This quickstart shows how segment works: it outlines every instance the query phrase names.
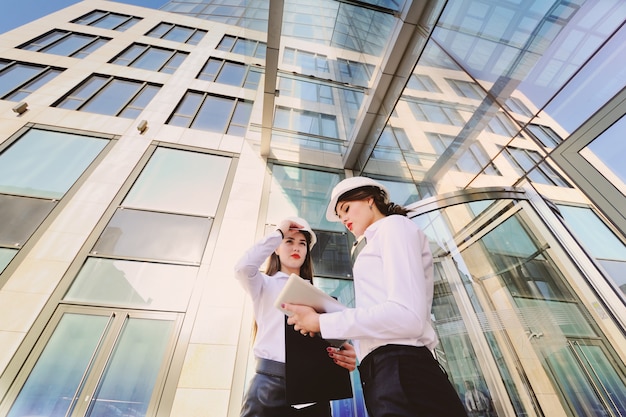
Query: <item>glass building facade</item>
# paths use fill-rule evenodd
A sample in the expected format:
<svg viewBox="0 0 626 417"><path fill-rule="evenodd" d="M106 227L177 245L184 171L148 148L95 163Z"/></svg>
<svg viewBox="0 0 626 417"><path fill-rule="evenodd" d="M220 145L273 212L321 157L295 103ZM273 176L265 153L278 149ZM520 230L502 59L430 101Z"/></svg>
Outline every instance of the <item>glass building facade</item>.
<svg viewBox="0 0 626 417"><path fill-rule="evenodd" d="M86 0L0 36L0 417L53 416L181 416L236 417L254 366L252 305L234 279L233 265L245 249L288 215L305 217L319 236L313 252L317 285L349 306L355 304L349 255L353 238L340 224L327 222L324 215L332 187L345 177L364 174L387 185L393 201L411 208L410 216L428 235L434 257L435 293L432 316L440 341L434 352L462 399L469 380L491 399L494 417L626 416L626 174L624 170L626 94L626 3L619 0L459 0L437 1L172 0L153 9L102 0ZM366 417L358 371L352 373L354 397L332 403L334 417Z"/></svg>

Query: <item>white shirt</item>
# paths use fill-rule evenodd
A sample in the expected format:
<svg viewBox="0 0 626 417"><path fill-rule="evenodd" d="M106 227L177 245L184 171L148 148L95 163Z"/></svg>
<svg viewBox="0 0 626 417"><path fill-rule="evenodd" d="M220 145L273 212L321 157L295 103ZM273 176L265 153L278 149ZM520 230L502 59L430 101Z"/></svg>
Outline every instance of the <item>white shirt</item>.
<svg viewBox="0 0 626 417"><path fill-rule="evenodd" d="M428 239L418 226L405 216L399 215L390 215L373 223L364 232L367 243L357 258L353 268L356 307L336 313L324 314L320 316L321 335L325 338L344 338L353 340L357 356L361 361L370 352L380 346L390 344L425 346L432 350L437 345L438 340L431 321L431 311L434 287L433 280L433 262Z"/></svg>
<svg viewBox="0 0 626 417"><path fill-rule="evenodd" d="M274 231L259 241L248 250L237 263L235 267L235 276L245 290L252 298L254 315L258 327L253 349L255 357L273 360L285 363L285 338L284 313L274 306L274 302L290 276L280 271L273 276L269 276L259 271L260 267L271 254L281 243L283 238L279 231Z"/></svg>

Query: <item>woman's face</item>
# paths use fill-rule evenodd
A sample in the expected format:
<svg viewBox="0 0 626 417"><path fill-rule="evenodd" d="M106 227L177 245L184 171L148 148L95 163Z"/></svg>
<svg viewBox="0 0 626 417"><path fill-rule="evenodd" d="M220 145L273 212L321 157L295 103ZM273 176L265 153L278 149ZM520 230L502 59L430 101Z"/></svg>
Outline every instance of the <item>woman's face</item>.
<svg viewBox="0 0 626 417"><path fill-rule="evenodd" d="M336 212L339 218L348 230L356 237L362 236L366 228L379 218L376 216L380 213L373 202L373 198L368 198L368 199L352 201L339 201L336 207Z"/></svg>
<svg viewBox="0 0 626 417"><path fill-rule="evenodd" d="M305 235L301 232L297 230L289 230L283 239L280 245L276 250L276 254L279 256L281 267L281 271L289 274L294 273L300 275L300 269L304 262L308 251L308 246Z"/></svg>

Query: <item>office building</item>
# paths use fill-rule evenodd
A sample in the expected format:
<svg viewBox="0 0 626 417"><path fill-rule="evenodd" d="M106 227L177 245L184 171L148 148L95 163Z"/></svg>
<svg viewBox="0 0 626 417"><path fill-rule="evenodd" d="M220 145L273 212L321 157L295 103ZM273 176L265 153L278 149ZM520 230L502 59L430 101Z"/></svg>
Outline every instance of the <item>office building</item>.
<svg viewBox="0 0 626 417"><path fill-rule="evenodd" d="M410 216L430 238L436 281L432 318L441 341L434 352L462 397L468 380L491 397L496 416L626 416L626 118L626 3L619 0L453 0L443 1L273 0L171 1L156 10L103 0L84 0L0 36L0 416L126 416L235 417L254 368L252 304L233 277L233 266L243 251L289 214L307 218L319 237L314 254L317 285L350 306L354 301L349 253L354 238L340 225L323 217L332 187L346 176L365 175L385 183L394 202L413 208ZM357 372L353 372L354 398L333 403L333 416L366 416Z"/></svg>

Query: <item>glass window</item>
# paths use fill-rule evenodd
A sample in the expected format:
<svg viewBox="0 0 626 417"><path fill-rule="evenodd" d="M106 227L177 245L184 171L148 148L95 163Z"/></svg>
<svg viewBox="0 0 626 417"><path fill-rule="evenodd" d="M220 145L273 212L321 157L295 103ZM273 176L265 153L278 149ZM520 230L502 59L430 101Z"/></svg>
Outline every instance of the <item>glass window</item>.
<svg viewBox="0 0 626 417"><path fill-rule="evenodd" d="M559 145L563 140L553 129L548 126L541 125L537 124L529 123L526 127L527 130L530 131L533 136L538 139L543 146L553 148Z"/></svg>
<svg viewBox="0 0 626 417"><path fill-rule="evenodd" d="M351 235L349 236L347 232L335 232L315 230L318 242L312 249L311 254L315 277L319 276L348 279L352 279L352 273L350 256L351 252L353 239Z"/></svg>
<svg viewBox="0 0 626 417"><path fill-rule="evenodd" d="M159 90L160 86L149 84L145 82L116 78L110 76L94 75L68 94L69 95L56 104L56 107L121 117L134 118L141 112Z"/></svg>
<svg viewBox="0 0 626 417"><path fill-rule="evenodd" d="M17 195L45 198L61 198L109 142L105 139L37 129L31 129L0 154L0 192Z"/></svg>
<svg viewBox="0 0 626 417"><path fill-rule="evenodd" d="M19 48L33 51L44 52L59 55L73 57L82 58L111 39L94 35L68 32L59 30L55 30L20 46Z"/></svg>
<svg viewBox="0 0 626 417"><path fill-rule="evenodd" d="M169 73L173 73L186 57L188 53L174 50L139 44L134 44L113 60L111 62L115 64L124 65L154 71Z"/></svg>
<svg viewBox="0 0 626 417"><path fill-rule="evenodd" d="M544 184L566 187L571 187L568 182L549 166L547 162L543 160L541 156L538 152L526 149L510 147L506 147L502 154L517 173L522 176L527 175L531 181Z"/></svg>
<svg viewBox="0 0 626 417"><path fill-rule="evenodd" d="M196 45L208 31L167 23L161 23L147 33L146 36L163 39L184 43L192 45Z"/></svg>
<svg viewBox="0 0 626 417"><path fill-rule="evenodd" d="M217 75L221 69L224 61L220 59L216 58L210 58L205 64L196 78L208 81L215 81Z"/></svg>
<svg viewBox="0 0 626 417"><path fill-rule="evenodd" d="M6 267L17 253L17 249L11 249L0 247L0 274L3 272Z"/></svg>
<svg viewBox="0 0 626 417"><path fill-rule="evenodd" d="M486 95L486 94L480 87L477 83L459 80L451 79L445 79L456 93L458 95L462 97L478 100L482 100Z"/></svg>
<svg viewBox="0 0 626 417"><path fill-rule="evenodd" d="M117 306L132 308L186 312L188 304L198 271L198 267L108 259L90 257L85 262L69 290L64 297L65 301L94 303L98 305Z"/></svg>
<svg viewBox="0 0 626 417"><path fill-rule="evenodd" d="M490 119L486 128L484 129L488 132L507 137L513 137L517 135L519 130L518 126L506 116L503 112L499 111Z"/></svg>
<svg viewBox="0 0 626 417"><path fill-rule="evenodd" d="M297 109L291 109L277 106L275 116L274 127L284 129L293 130L302 133L338 138L338 127L335 115L331 115Z"/></svg>
<svg viewBox="0 0 626 417"><path fill-rule="evenodd" d="M231 158L207 154L158 147L121 204L125 207L156 210L160 211L214 217L217 213L217 208L231 163Z"/></svg>
<svg viewBox="0 0 626 417"><path fill-rule="evenodd" d="M196 78L236 86L257 89L261 73L255 71L251 71L249 66L241 63L214 58L210 58ZM254 74L253 77L249 75Z"/></svg>
<svg viewBox="0 0 626 417"><path fill-rule="evenodd" d="M246 71L246 66L242 64L231 62L224 62L222 70L217 77L216 81L220 83L237 86L241 86L243 82Z"/></svg>
<svg viewBox="0 0 626 417"><path fill-rule="evenodd" d="M141 20L141 18L107 11L95 10L71 22L78 24L97 27L105 29L124 31Z"/></svg>
<svg viewBox="0 0 626 417"><path fill-rule="evenodd" d="M177 215L172 214L120 208L116 212L95 244L91 254L148 260L160 260L184 263L199 264L207 241L213 218Z"/></svg>
<svg viewBox="0 0 626 417"><path fill-rule="evenodd" d="M224 96L218 96L206 93L188 91L183 98L168 121L167 123L172 125L215 132L242 135L241 126L247 126L251 112L246 109L251 108L251 102Z"/></svg>
<svg viewBox="0 0 626 417"><path fill-rule="evenodd" d="M585 158L605 177L611 180L612 184L626 196L626 167L624 161L624 155L626 155L626 142L624 139L626 136L626 117L622 117L597 137L584 149L579 152Z"/></svg>
<svg viewBox="0 0 626 417"><path fill-rule="evenodd" d="M319 73L326 74L330 72L330 67L328 58L324 55L286 47L283 56L283 62L286 64L293 65L301 67L301 72L307 74L314 74Z"/></svg>
<svg viewBox="0 0 626 417"><path fill-rule="evenodd" d="M523 115L527 117L532 117L533 115L532 113L524 103L522 100L516 97L508 97L505 103L505 107L511 111L515 113Z"/></svg>
<svg viewBox="0 0 626 417"><path fill-rule="evenodd" d="M454 169L461 172L466 172L475 174L479 173L482 168L484 174L491 175L501 175L501 174L484 149L479 143L473 143L470 147L465 150L461 156L457 158ZM426 132L426 136L433 147L438 156L442 156L447 149L452 145L455 139L454 136L430 132Z"/></svg>
<svg viewBox="0 0 626 417"><path fill-rule="evenodd" d="M244 83L244 88L255 90L259 88L262 72L261 72L257 70L250 69L248 72L246 79Z"/></svg>
<svg viewBox="0 0 626 417"><path fill-rule="evenodd" d="M378 178L376 180L385 186L389 192L389 197L391 201L402 206L406 206L420 200L420 196L416 185L412 182L405 182L391 181Z"/></svg>
<svg viewBox="0 0 626 417"><path fill-rule="evenodd" d="M159 260L171 262L198 264L202 257L215 214L224 189L231 162L230 158L168 148L157 148L118 209L108 224L92 250L92 255L100 255L143 260Z"/></svg>
<svg viewBox="0 0 626 417"><path fill-rule="evenodd" d="M418 101L414 101L414 99L409 99L407 102L415 117L418 120L456 126L463 126L465 122L460 112L452 106L441 103Z"/></svg>
<svg viewBox="0 0 626 417"><path fill-rule="evenodd" d="M0 67L0 98L5 100L18 101L25 99L30 94L51 80L63 71L62 69L45 66L39 66L30 64L13 62L6 62L6 66Z"/></svg>
<svg viewBox="0 0 626 417"><path fill-rule="evenodd" d="M328 222L325 217L326 206L330 198L330 193L332 189L341 179L339 174L288 166L274 165L272 169L272 179L269 197L268 222L272 224L278 224L284 217L296 215L305 218L313 229L319 229L342 232L346 232L344 226L337 222Z"/></svg>
<svg viewBox="0 0 626 417"><path fill-rule="evenodd" d="M563 205L558 205L559 210L563 217L567 226L571 228L577 239L604 268L610 277L626 296L626 275L622 272L626 270L626 246L616 235L598 216L594 211L587 207L579 207Z"/></svg>
<svg viewBox="0 0 626 417"><path fill-rule="evenodd" d="M430 76L423 74L415 74L415 73L410 76L407 84L407 88L422 91L441 93L441 90L436 84Z"/></svg>
<svg viewBox="0 0 626 417"><path fill-rule="evenodd" d="M374 70L373 66L364 63L347 60L339 58L337 61L339 72L339 76L338 81L355 85L364 86L368 86L370 80Z"/></svg>
<svg viewBox="0 0 626 417"><path fill-rule="evenodd" d="M333 91L337 89L327 84L299 79L284 77L279 77L278 83L279 85L280 96L292 97L308 101L325 104L334 104Z"/></svg>
<svg viewBox="0 0 626 417"><path fill-rule="evenodd" d="M219 50L235 53L258 58L265 58L266 52L266 44L263 42L237 37L229 35L225 35L220 42L217 48Z"/></svg>

